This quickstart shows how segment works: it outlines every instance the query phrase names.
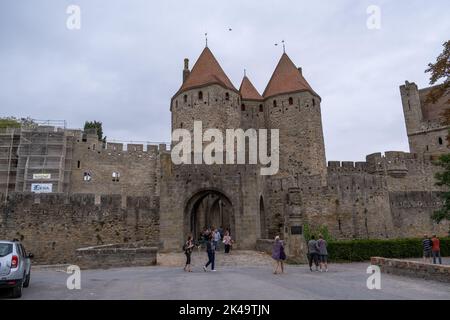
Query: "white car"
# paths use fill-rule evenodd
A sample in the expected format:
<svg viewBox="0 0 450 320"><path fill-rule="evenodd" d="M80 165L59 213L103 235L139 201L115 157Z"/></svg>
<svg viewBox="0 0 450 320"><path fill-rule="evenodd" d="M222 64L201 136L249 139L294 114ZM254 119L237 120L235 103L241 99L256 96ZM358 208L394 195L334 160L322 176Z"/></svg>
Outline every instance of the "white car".
<svg viewBox="0 0 450 320"><path fill-rule="evenodd" d="M17 298L21 297L23 288L28 287L30 282L31 262L31 258L33 258L33 254L27 254L22 244L18 241L4 241L0 240L0 288L11 288L12 298Z"/></svg>

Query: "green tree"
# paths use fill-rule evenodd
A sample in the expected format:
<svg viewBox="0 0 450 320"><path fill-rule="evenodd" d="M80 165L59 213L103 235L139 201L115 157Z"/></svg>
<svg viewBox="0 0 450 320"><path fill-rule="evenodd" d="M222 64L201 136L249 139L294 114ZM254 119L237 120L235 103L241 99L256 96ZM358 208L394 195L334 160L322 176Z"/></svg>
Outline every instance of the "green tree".
<svg viewBox="0 0 450 320"><path fill-rule="evenodd" d="M0 129L13 128L20 128L21 126L21 121L13 117L3 117L5 118L0 118Z"/></svg>
<svg viewBox="0 0 450 320"><path fill-rule="evenodd" d="M440 156L436 164L442 167L443 171L435 174L435 179L437 180L436 185L441 186L445 186L447 191L441 193L441 197L443 201L443 206L438 210L433 213L432 219L438 223L443 220L450 220L450 190L450 173L450 154L445 154Z"/></svg>
<svg viewBox="0 0 450 320"><path fill-rule="evenodd" d="M11 128L19 128L23 126L31 127L32 126L37 126L37 125L34 120L28 117L26 118L19 118L21 119L14 117L2 117L4 118L0 118L0 129Z"/></svg>
<svg viewBox="0 0 450 320"><path fill-rule="evenodd" d="M436 63L428 63L428 69L425 70L426 73L430 73L430 85L435 85L439 81L443 79L444 80L442 84L432 89L429 93L427 97L427 101L434 103L446 94L450 88L450 78L449 80L450 72L450 39L443 44L444 49L442 53L436 58ZM450 98L445 103L450 105Z"/></svg>
<svg viewBox="0 0 450 320"><path fill-rule="evenodd" d="M84 126L84 130L93 129L95 129L98 136L98 139L101 141L105 141L107 137L103 137L103 135L102 122L97 121L93 120L95 121L86 121Z"/></svg>

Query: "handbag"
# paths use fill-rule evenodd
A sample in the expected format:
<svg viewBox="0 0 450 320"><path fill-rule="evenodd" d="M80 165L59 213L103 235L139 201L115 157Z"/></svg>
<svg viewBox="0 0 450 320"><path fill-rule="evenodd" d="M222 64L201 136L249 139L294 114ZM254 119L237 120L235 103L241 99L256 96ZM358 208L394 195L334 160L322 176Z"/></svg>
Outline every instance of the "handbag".
<svg viewBox="0 0 450 320"><path fill-rule="evenodd" d="M280 259L282 260L286 260L286 255L285 253L284 248L282 245L280 248Z"/></svg>

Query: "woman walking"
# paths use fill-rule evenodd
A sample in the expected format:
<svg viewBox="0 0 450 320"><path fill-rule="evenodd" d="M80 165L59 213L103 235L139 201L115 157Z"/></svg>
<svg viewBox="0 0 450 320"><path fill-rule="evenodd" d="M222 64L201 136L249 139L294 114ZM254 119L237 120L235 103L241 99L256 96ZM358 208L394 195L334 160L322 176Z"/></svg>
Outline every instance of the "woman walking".
<svg viewBox="0 0 450 320"><path fill-rule="evenodd" d="M286 257L284 250L284 245L279 236L275 236L275 242L273 246L272 255L272 257L275 261L275 267L273 273L277 275L279 267L281 268L281 273L284 273L284 261Z"/></svg>
<svg viewBox="0 0 450 320"><path fill-rule="evenodd" d="M211 264L211 271L215 272L215 251L213 234L211 233L209 236L209 238L206 244L207 253L208 257L208 261L204 267L203 268L205 272L207 271L207 267Z"/></svg>
<svg viewBox="0 0 450 320"><path fill-rule="evenodd" d="M186 257L186 263L184 269L185 272L192 272L191 267L191 256L193 249L194 245L193 240L193 236L191 235L189 235L187 240L184 246L184 250Z"/></svg>
<svg viewBox="0 0 450 320"><path fill-rule="evenodd" d="M318 242L317 243L319 254L320 268L320 272L324 272L322 271L328 272L327 261L328 252L327 251L327 242L324 240L322 235L320 233Z"/></svg>
<svg viewBox="0 0 450 320"><path fill-rule="evenodd" d="M229 233L229 231L226 231L224 237L223 236L223 241L225 248L225 252L227 255L230 251L232 244L232 239Z"/></svg>

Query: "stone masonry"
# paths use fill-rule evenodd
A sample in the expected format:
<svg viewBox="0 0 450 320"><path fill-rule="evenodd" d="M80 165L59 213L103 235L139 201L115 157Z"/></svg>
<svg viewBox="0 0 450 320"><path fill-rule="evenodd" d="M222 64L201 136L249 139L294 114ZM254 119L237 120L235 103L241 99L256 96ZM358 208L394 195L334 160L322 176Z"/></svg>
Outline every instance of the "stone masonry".
<svg viewBox="0 0 450 320"><path fill-rule="evenodd" d="M417 237L425 233L436 233L441 236L447 235L449 223L436 224L430 219L431 213L442 205L438 194L443 190L435 185L434 174L440 169L432 163L438 155L449 152L446 138L448 127L442 124L441 115L446 106L443 99L432 105L425 100L429 88L419 90L415 84L407 82L400 89L411 153L395 151L369 154L363 162L326 161L321 116L321 99L304 78L302 69L295 66L287 54L283 54L264 92L260 94L245 75L238 90L231 82L209 48L205 48L191 70L187 58L184 63L182 84L170 101L171 129L184 129L192 133L195 121L202 121L203 129L214 128L223 132L227 129L278 129L280 136L280 170L274 176L261 176L259 164L177 164L172 163L170 151L174 144L125 144L99 141L95 132L44 127L0 132L0 238L20 238L39 261L45 263L69 262L75 258L75 248L108 244L140 243L167 251L179 251L187 234L193 232L196 239L203 228L213 226L229 229L238 249L254 249L276 235L289 239L297 239L303 225L326 226L332 236L339 239ZM52 194L31 193L32 182L52 185ZM295 240L287 250L301 250L302 242ZM44 156L48 161L37 161Z"/></svg>

